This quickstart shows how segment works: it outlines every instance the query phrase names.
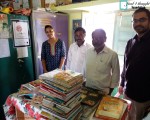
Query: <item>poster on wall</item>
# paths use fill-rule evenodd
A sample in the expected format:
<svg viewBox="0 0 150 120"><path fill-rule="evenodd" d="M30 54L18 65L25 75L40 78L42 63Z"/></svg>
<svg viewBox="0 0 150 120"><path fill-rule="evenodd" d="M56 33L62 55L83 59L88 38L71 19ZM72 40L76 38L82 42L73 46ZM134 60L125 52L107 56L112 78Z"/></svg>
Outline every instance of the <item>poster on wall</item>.
<svg viewBox="0 0 150 120"><path fill-rule="evenodd" d="M75 19L77 20L73 20L73 30L74 30L79 27L82 27L82 20L80 19Z"/></svg>
<svg viewBox="0 0 150 120"><path fill-rule="evenodd" d="M21 47L30 46L29 35L28 21L18 20L12 20L13 27L13 31L14 43L14 47Z"/></svg>
<svg viewBox="0 0 150 120"><path fill-rule="evenodd" d="M82 27L82 20L80 19L76 19L72 21L73 34L72 32L73 39L72 37L73 43L75 41L74 36L74 31L77 29L75 28Z"/></svg>
<svg viewBox="0 0 150 120"><path fill-rule="evenodd" d="M0 39L4 39L9 38L9 32L8 19L6 14L0 14Z"/></svg>

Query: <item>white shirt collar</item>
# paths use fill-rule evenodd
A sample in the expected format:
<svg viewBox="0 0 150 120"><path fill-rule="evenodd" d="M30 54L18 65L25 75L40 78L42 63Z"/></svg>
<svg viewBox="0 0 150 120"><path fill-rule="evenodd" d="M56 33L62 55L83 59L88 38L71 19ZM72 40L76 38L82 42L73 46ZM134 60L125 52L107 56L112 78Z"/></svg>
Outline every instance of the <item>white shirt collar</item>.
<svg viewBox="0 0 150 120"><path fill-rule="evenodd" d="M80 47L82 46L86 46L86 42L84 40L84 42ZM75 42L78 47L80 46L77 45L77 42Z"/></svg>

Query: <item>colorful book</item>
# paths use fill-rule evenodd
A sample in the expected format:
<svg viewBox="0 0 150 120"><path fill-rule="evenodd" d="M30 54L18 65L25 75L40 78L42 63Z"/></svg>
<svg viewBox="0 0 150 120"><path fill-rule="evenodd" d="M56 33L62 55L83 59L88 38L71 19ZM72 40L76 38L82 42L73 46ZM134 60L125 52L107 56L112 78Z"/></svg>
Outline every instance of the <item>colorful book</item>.
<svg viewBox="0 0 150 120"><path fill-rule="evenodd" d="M67 88L70 88L78 84L83 82L83 75L80 73L74 72L70 70L64 70L56 69L52 71L51 72L45 73L39 76L39 79L52 81L53 82L57 84L61 85Z"/></svg>
<svg viewBox="0 0 150 120"><path fill-rule="evenodd" d="M59 120L74 120L76 116L80 113L82 109L80 105L78 105L68 113L64 115L63 115L51 110L51 109L44 107L43 106L41 110L49 114L49 116L51 116L57 118Z"/></svg>
<svg viewBox="0 0 150 120"><path fill-rule="evenodd" d="M63 93L67 94L68 93L72 91L77 89L82 86L82 83L79 83L74 86L70 88L67 88L61 85L48 80L43 80L42 83L45 84L51 88Z"/></svg>
<svg viewBox="0 0 150 120"><path fill-rule="evenodd" d="M30 88L34 89L39 86L40 86L41 82L40 78L39 80L38 78L37 80L29 82L29 84Z"/></svg>
<svg viewBox="0 0 150 120"><path fill-rule="evenodd" d="M60 69L57 69L53 70L53 71L42 74L39 76L39 79L45 80L49 80L53 81L54 75L56 75L56 74L61 72L64 71Z"/></svg>
<svg viewBox="0 0 150 120"><path fill-rule="evenodd" d="M81 96L82 100L81 103L92 107L93 106L100 101L103 95L104 94L100 94L102 93L98 90L86 87L83 87L81 90Z"/></svg>
<svg viewBox="0 0 150 120"><path fill-rule="evenodd" d="M96 118L104 120L122 120L122 117L127 108L127 103L123 100L122 99L110 96L104 96L101 101L94 115L94 118Z"/></svg>

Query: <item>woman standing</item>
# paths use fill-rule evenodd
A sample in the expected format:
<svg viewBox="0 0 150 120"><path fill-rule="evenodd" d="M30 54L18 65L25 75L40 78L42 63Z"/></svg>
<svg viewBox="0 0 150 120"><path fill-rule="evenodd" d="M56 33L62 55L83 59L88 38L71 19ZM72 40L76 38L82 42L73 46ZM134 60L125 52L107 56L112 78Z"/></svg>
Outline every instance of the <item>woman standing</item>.
<svg viewBox="0 0 150 120"><path fill-rule="evenodd" d="M44 73L51 71L57 68L62 69L62 67L63 67L66 55L66 50L64 42L59 39L55 37L55 33L53 27L50 25L46 25L45 28L45 32L48 38L49 39L45 41L45 43L44 41L42 45L41 58L42 64Z"/></svg>

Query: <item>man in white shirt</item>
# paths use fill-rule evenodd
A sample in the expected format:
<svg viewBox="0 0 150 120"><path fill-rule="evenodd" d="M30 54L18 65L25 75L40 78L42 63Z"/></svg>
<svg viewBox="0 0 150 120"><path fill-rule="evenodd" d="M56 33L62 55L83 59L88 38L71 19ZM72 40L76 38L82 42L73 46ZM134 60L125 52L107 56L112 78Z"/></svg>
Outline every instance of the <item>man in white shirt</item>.
<svg viewBox="0 0 150 120"><path fill-rule="evenodd" d="M119 66L119 62L117 53L110 49L105 45L106 39L107 38L106 35L105 31L102 29L96 29L96 30L92 32L92 43L94 47L94 48L89 49L87 52L85 62L85 72L86 82L86 86L89 87L96 89L101 90L107 94L111 94L111 93L115 87L117 87L119 83L120 70Z"/></svg>
<svg viewBox="0 0 150 120"><path fill-rule="evenodd" d="M85 60L86 51L90 48L93 47L84 41L86 40L84 39L86 35L86 32L84 28L80 27L78 27L74 32L75 43L73 43L71 44L68 52L68 56L67 60L66 69L69 69L75 72L83 73L83 64Z"/></svg>

